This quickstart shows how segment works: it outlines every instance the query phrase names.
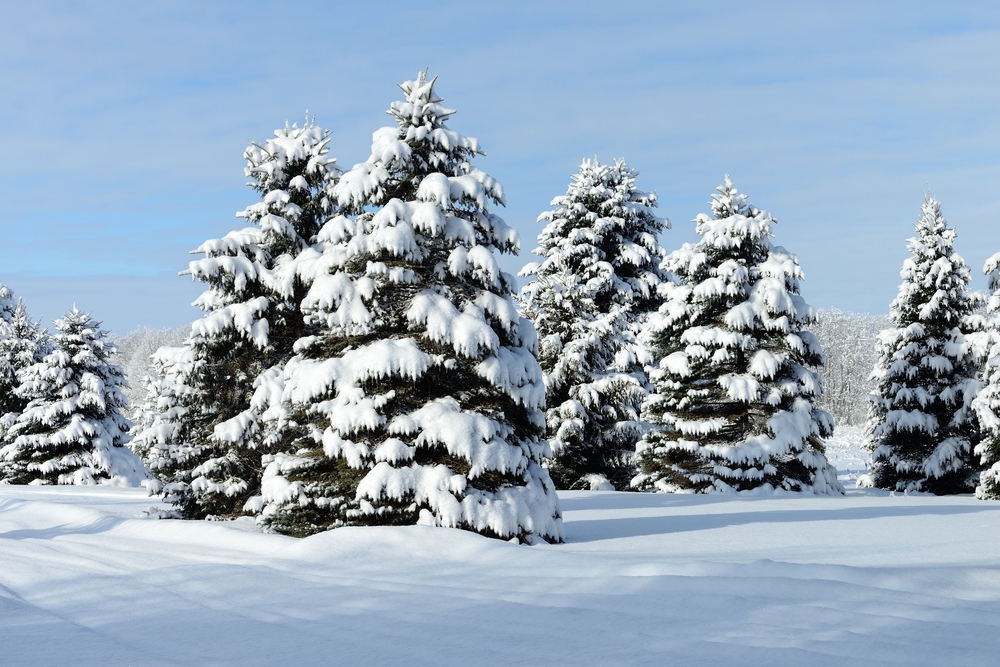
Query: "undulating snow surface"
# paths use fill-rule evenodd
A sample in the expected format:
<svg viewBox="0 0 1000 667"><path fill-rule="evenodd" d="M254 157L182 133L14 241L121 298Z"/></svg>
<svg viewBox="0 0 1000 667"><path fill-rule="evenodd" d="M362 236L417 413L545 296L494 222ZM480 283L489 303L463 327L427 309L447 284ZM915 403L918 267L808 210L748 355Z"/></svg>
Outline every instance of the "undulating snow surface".
<svg viewBox="0 0 1000 667"><path fill-rule="evenodd" d="M141 490L101 487L0 487L0 664L9 665L657 665L995 665L1000 612L1000 503L965 497L890 494L845 487L848 497L815 497L789 493L775 497L664 495L606 492L561 492L567 542L562 545L517 546L458 530L418 526L399 528L343 528L304 539L260 534L250 519L227 523L142 519L152 502Z"/></svg>

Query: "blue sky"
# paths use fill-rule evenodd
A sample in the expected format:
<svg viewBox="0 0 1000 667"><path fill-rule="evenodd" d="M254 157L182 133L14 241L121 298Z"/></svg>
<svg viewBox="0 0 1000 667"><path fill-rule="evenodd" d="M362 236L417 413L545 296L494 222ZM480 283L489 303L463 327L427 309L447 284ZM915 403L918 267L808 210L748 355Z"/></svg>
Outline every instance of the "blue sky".
<svg viewBox="0 0 1000 667"><path fill-rule="evenodd" d="M479 164L504 184L509 205L500 214L522 234L522 256L504 261L512 272L528 261L539 227L534 220L564 188L583 157L624 158L640 172L639 187L658 192L661 210L675 225L662 239L669 250L695 238L691 221L727 172L756 205L778 218L776 242L799 256L807 277L802 294L816 307L886 313L926 187L941 200L946 218L958 228L957 248L973 268L974 287L983 289L982 264L1000 245L1000 9L988 3L695 3L685 2L613 3L216 3L203 1L158 7L150 3L3 4L0 20L7 29L0 47L0 138L7 155L0 163L0 280L26 298L35 317L55 318L76 303L120 334L139 326L177 326L200 317L191 304L202 286L178 275L200 242L241 226L233 214L255 200L241 172L247 139L262 140L283 123L315 113L319 124L334 131L331 152L345 168L368 157L371 132L391 121L384 111L399 95L397 84L428 66L447 105L458 111L449 125L479 139L487 154Z"/></svg>

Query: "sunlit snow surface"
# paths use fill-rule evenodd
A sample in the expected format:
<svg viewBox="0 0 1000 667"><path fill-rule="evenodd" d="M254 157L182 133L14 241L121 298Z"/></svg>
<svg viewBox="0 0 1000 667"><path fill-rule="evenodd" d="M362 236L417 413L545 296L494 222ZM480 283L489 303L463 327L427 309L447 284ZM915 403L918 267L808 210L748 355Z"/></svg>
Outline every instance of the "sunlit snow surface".
<svg viewBox="0 0 1000 667"><path fill-rule="evenodd" d="M0 665L657 665L995 665L1000 618L1000 503L958 497L908 496L856 490L843 499L789 494L772 497L679 496L605 492L562 492L567 544L528 548L442 528L344 528L302 540L258 533L252 522L216 523L142 519L142 511L153 504L139 489L0 486Z"/></svg>

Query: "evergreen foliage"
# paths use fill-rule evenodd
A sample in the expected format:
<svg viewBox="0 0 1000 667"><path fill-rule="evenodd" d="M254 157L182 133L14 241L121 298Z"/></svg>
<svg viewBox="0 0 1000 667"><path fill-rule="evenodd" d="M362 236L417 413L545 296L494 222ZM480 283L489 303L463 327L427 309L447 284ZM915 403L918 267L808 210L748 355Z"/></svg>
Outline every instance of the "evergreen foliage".
<svg viewBox="0 0 1000 667"><path fill-rule="evenodd" d="M981 378L982 387L973 402L981 432L981 441L976 445L974 453L980 457L980 465L987 468L981 473L975 492L979 499L1000 500L1000 252L988 259L983 270L989 277L989 287L990 295L987 302L985 326L978 336L984 361Z"/></svg>
<svg viewBox="0 0 1000 667"><path fill-rule="evenodd" d="M397 123L374 133L371 157L345 174L335 189L341 212L318 234L324 257L306 300L312 320L326 330L298 342L300 355L258 387L257 401L270 409L295 454L277 453L269 459L260 496L247 507L262 510L261 523L271 530L299 536L343 525L429 524L460 528L503 539L559 541L563 535L554 486L540 461L550 453L543 434L544 385L536 357L537 339L531 323L520 317L513 303L514 278L498 269L495 252L517 252L519 238L489 206L505 203L501 184L471 164L481 151L477 140L461 136L444 124L454 111L444 108L423 71L417 79L400 85L406 97L388 110Z"/></svg>
<svg viewBox="0 0 1000 667"><path fill-rule="evenodd" d="M538 331L540 348L539 360L545 375L548 437L555 456L548 469L558 488L598 488L609 485L620 490L627 489L634 472L632 464L636 443L642 434L639 414L648 386L634 334L635 327L660 305L658 290L663 279L658 266L666 254L656 238L670 223L655 215L656 194L640 192L635 185L636 173L622 160L604 164L584 159L566 194L551 201L556 208L542 214L538 221L548 223L538 238L539 246L534 252L545 260L527 265L520 275L536 278L521 290L522 310Z"/></svg>
<svg viewBox="0 0 1000 667"><path fill-rule="evenodd" d="M831 416L814 406L823 389L818 374L812 368L824 363L819 341L804 328L816 321L816 313L799 295L799 282L803 276L796 257L771 244L773 218L769 214L749 205L746 196L738 193L728 178L712 198L713 217L702 214L695 219L700 240L671 253L662 264L677 280L663 284L664 305L650 319L646 335L660 363L650 372L656 390L647 401L645 415L654 427L637 446L641 471L632 482L635 487L666 492L690 491L705 492L765 488L842 493L835 472L824 457L822 439L833 432Z"/></svg>
<svg viewBox="0 0 1000 667"><path fill-rule="evenodd" d="M131 424L122 414L129 407L120 389L127 384L121 369L108 361L116 348L106 340L107 332L100 329L100 323L75 308L55 322L54 349L40 361L22 370L17 395L28 403L8 431L8 443L0 449L4 481L17 484L83 484L106 483L136 486L145 475L141 461L125 446Z"/></svg>
<svg viewBox="0 0 1000 667"><path fill-rule="evenodd" d="M13 411L19 412L20 399L16 397L13 393L17 386L16 372L17 366L14 356L8 349L13 343L10 328L17 305L17 301L12 290L5 285L0 284L0 347L0 391L0 416L5 415ZM7 419L0 417L0 435Z"/></svg>
<svg viewBox="0 0 1000 667"><path fill-rule="evenodd" d="M17 300L12 290L5 285L0 284L0 323L9 323L17 306Z"/></svg>
<svg viewBox="0 0 1000 667"><path fill-rule="evenodd" d="M970 316L979 302L967 289L971 274L963 259L952 249L956 231L948 228L937 200L927 195L922 206L922 216L916 225L917 235L907 242L912 256L903 263L899 293L889 309L893 327L882 331L879 341L879 359L873 373L877 386L871 397L868 444L873 456L872 473L863 483L886 489L944 494L972 492L979 473L972 452L978 441L978 428L970 404L978 388L976 364L965 337L971 332Z"/></svg>
<svg viewBox="0 0 1000 667"><path fill-rule="evenodd" d="M15 392L20 383L19 374L28 367L41 361L51 350L51 341L47 331L40 326L40 322L33 321L22 299L13 300L12 293L0 284L0 348L0 416L0 441L5 424L7 427L26 406L27 400ZM10 298L5 298L5 292Z"/></svg>
<svg viewBox="0 0 1000 667"><path fill-rule="evenodd" d="M191 262L186 273L209 286L197 302L206 315L193 323L190 338L180 347L162 348L155 357L157 376L150 381L150 398L135 445L158 478L150 490L162 492L184 518L232 517L243 513L246 499L259 493L263 455L274 453L275 438L262 427L261 417L250 401L258 378L279 368L292 356L294 342L307 331L300 305L309 288L303 277L303 268L319 256L310 244L334 207L328 194L339 173L328 153L329 133L308 120L302 127L287 125L263 144L250 144L245 153L248 183L262 198L237 215L253 225L206 242L193 252L204 254L204 258Z"/></svg>

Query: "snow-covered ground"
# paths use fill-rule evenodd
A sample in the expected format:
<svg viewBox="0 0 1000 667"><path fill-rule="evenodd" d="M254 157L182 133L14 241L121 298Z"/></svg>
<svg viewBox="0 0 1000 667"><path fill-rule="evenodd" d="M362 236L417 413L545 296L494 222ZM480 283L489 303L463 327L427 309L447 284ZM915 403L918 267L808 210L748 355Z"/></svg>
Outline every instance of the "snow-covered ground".
<svg viewBox="0 0 1000 667"><path fill-rule="evenodd" d="M851 489L846 498L673 496L607 492L562 493L567 544L527 548L454 530L421 527L341 529L302 540L258 533L252 522L212 523L141 519L153 502L137 489L0 486L0 663L4 665L650 665L996 665L1000 615L1000 504L966 497L907 496Z"/></svg>

